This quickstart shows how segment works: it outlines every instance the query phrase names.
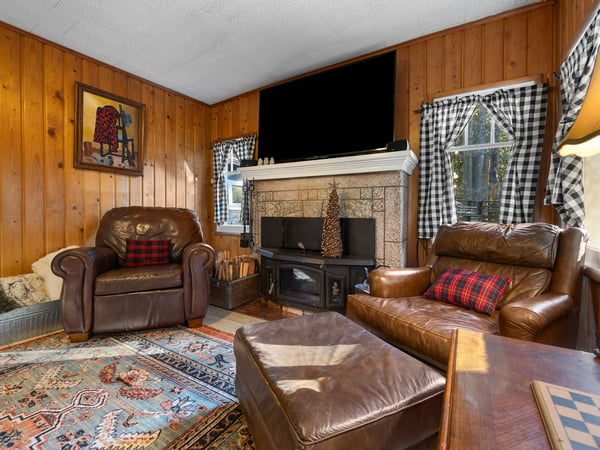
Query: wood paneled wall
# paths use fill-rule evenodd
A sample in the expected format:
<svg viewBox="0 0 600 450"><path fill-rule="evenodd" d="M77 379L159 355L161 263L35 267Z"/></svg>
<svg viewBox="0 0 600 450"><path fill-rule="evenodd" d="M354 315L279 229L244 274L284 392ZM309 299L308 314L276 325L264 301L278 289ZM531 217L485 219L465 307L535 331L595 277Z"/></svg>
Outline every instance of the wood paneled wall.
<svg viewBox="0 0 600 450"><path fill-rule="evenodd" d="M247 249L239 249L239 237L217 234L213 222L211 142L258 131L258 90L210 107L24 33L0 24L0 276L29 272L31 263L44 254L70 244L91 244L100 217L109 207L125 205L185 206L198 210L209 243L219 250L230 250L233 255L246 253ZM542 76L551 86L547 141L551 141L559 108L556 84L553 75L584 20L597 4L596 0L559 0L540 3L499 16L397 45L396 138L408 138L414 151L418 154L420 114L415 112L425 102L445 93L528 76ZM143 178L73 169L73 135L75 80L146 104L146 149ZM409 214L409 264L417 262L419 251L416 235L418 174L411 176ZM541 188L537 209L537 219L553 222L557 217L551 208L542 206L543 192ZM543 164L547 167L549 143Z"/></svg>
<svg viewBox="0 0 600 450"><path fill-rule="evenodd" d="M559 20L557 28L558 48L559 64L566 58L571 47L582 32L585 25L590 16L600 4L600 0L561 0L557 7Z"/></svg>
<svg viewBox="0 0 600 450"><path fill-rule="evenodd" d="M473 89L483 85L526 77L540 76L554 86L555 82L552 74L556 69L554 56L555 2L546 2L482 21L421 38L393 47L397 52L396 126L395 133L397 139L407 138L414 152L418 154L420 114L414 111L420 110L421 104L445 93L462 89ZM258 108L258 94L250 95L230 100L214 108L211 114L211 138L220 139L258 130L258 124L242 119L248 117L256 118ZM410 181L409 228L409 240L407 262L412 265L417 262L419 248L417 244L416 233L418 190L418 176L415 172ZM237 242L236 237L219 236L219 245L236 252ZM553 211L542 206L541 191L538 212L540 220L554 221ZM554 115L550 113L548 130L550 137L554 124ZM244 114L232 113L239 110Z"/></svg>
<svg viewBox="0 0 600 450"><path fill-rule="evenodd" d="M31 263L45 254L68 245L92 245L100 217L111 207L130 205L167 206L189 207L198 211L205 229L209 228L206 190L210 184L204 178L210 159L203 153L208 152L210 108L206 105L139 79L116 69L39 39L11 27L0 25L0 276L30 272ZM75 87L76 80L145 104L146 108L146 130L143 178L86 170L76 170L73 166L74 141Z"/></svg>
<svg viewBox="0 0 600 450"><path fill-rule="evenodd" d="M258 133L259 92L255 91L227 101L222 102L213 106L210 113L210 129L211 143L252 133ZM239 247L239 235L229 235L216 232L216 226L213 221L215 212L211 209L210 214L210 242L214 247L216 251L229 251L232 256L248 254L250 250ZM205 201L214 206L214 200L211 184L205 193ZM212 171L212 162L205 164ZM212 173L207 173L207 179L212 179ZM212 158L212 151L207 153L208 157Z"/></svg>

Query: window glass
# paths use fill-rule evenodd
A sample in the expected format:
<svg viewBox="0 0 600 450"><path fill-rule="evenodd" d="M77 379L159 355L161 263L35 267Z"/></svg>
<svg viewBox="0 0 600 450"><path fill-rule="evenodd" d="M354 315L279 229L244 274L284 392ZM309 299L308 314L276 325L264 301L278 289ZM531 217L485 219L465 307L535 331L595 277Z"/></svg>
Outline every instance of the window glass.
<svg viewBox="0 0 600 450"><path fill-rule="evenodd" d="M227 221L223 224L217 226L217 232L235 233L239 233L243 232L242 216L241 211L243 192L243 179L241 175L238 171L240 164L239 160L231 151L224 174L225 178L226 193L227 199L228 217Z"/></svg>
<svg viewBox="0 0 600 450"><path fill-rule="evenodd" d="M591 157L583 158L584 190L585 213L584 226L589 234L588 246L600 249L600 159L600 155Z"/></svg>
<svg viewBox="0 0 600 450"><path fill-rule="evenodd" d="M456 207L459 221L471 221L498 222L502 185L510 157L512 144L512 138L496 121L484 106L479 105L463 131L449 150L451 157L453 172Z"/></svg>
<svg viewBox="0 0 600 450"><path fill-rule="evenodd" d="M228 203L228 220L225 224L232 225L242 225L241 213L242 199L242 182L243 182L241 174L237 172L230 172L226 174L227 197Z"/></svg>
<svg viewBox="0 0 600 450"><path fill-rule="evenodd" d="M492 126L491 128L492 116L487 111L485 107L478 106L474 112L466 128L466 136L469 140L464 144L467 145L489 143L491 140L491 136Z"/></svg>

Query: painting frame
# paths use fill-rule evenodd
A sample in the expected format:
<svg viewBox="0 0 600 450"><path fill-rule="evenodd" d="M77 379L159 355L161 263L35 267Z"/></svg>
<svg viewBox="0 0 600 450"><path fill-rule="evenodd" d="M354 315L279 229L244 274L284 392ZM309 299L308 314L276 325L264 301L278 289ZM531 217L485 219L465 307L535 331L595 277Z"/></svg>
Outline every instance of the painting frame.
<svg viewBox="0 0 600 450"><path fill-rule="evenodd" d="M74 168L116 173L133 176L142 176L144 159L145 105L141 103L122 97L76 81Z"/></svg>

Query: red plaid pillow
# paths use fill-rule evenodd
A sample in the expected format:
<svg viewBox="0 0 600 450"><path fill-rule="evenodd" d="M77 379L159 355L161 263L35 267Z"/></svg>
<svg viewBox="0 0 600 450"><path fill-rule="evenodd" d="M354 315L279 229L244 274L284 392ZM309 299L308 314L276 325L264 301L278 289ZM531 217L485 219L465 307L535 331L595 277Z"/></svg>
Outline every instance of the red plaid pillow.
<svg viewBox="0 0 600 450"><path fill-rule="evenodd" d="M473 271L450 268L446 268L430 286L423 295L427 298L438 300L475 310L475 311L489 314L493 312L496 304L502 295L508 283L512 282L512 277L504 277L493 275L485 275Z"/></svg>
<svg viewBox="0 0 600 450"><path fill-rule="evenodd" d="M127 239L126 252L123 264L126 267L134 267L148 265L168 264L170 261L169 253L171 241L170 239L158 240L141 240Z"/></svg>

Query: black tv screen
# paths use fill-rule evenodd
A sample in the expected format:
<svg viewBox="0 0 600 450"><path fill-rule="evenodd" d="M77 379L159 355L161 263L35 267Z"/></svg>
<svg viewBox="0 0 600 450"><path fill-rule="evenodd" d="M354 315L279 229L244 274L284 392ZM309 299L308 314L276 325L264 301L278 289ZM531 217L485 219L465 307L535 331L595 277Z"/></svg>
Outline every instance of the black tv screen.
<svg viewBox="0 0 600 450"><path fill-rule="evenodd" d="M286 162L363 153L383 148L389 142L394 140L395 68L396 53L392 51L264 89L260 92L258 149L260 158L274 158L275 162Z"/></svg>

